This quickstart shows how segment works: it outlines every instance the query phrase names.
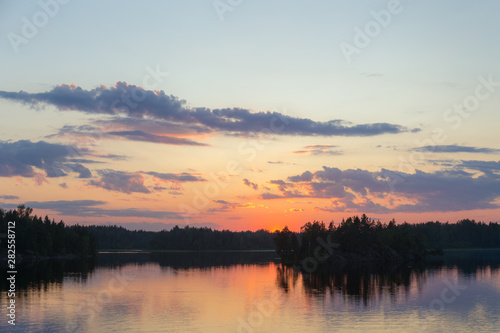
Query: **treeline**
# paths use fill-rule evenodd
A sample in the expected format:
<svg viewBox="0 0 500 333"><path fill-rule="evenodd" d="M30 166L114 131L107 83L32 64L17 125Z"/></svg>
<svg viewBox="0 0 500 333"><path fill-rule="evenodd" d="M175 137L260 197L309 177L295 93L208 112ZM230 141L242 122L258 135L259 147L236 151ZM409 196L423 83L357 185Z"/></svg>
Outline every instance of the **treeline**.
<svg viewBox="0 0 500 333"><path fill-rule="evenodd" d="M461 220L454 224L448 223L432 222L413 224L404 223L397 225L394 219L388 223L383 224L370 218L364 214L360 217L354 216L344 220L336 227L332 221L327 227L323 222L315 221L309 222L302 226L299 234L293 233L286 227L282 230L275 233L276 252L286 261L295 261L314 256L327 260L351 258L363 260L416 260L424 258L427 253L442 253L443 248L469 248L474 247L491 248L500 246L500 224L491 222L488 224L471 220Z"/></svg>
<svg viewBox="0 0 500 333"><path fill-rule="evenodd" d="M92 225L87 227L89 232L95 237L99 249L149 249L151 244L151 240L155 232L151 231L137 230L132 231L116 225L110 226L104 226Z"/></svg>
<svg viewBox="0 0 500 333"><path fill-rule="evenodd" d="M95 225L87 227L89 231L95 238L99 249L139 249L162 250L185 250L189 251L212 250L274 250L273 234L265 230L238 232L234 232L227 230L220 231L204 227L199 228L187 226L181 228L177 226L167 232L167 230L156 232L140 230L138 231L132 231L119 226L98 226Z"/></svg>
<svg viewBox="0 0 500 333"><path fill-rule="evenodd" d="M38 256L64 256L69 255L88 256L97 253L97 244L95 239L89 232L87 228L79 225L71 226L66 226L63 221L57 223L46 216L43 218L36 215L32 215L32 209L21 204L17 209L6 211L0 208L0 230L4 235L8 236L8 221L15 222L15 228L10 229L15 232L15 246L16 254ZM2 251L6 252L8 241L8 237L1 240L2 247Z"/></svg>
<svg viewBox="0 0 500 333"><path fill-rule="evenodd" d="M487 223L481 222L477 222L474 220L465 219L454 223L429 222L416 225L416 229L420 231L425 237L427 246L431 248L496 248L500 247L500 224L491 222Z"/></svg>
<svg viewBox="0 0 500 333"><path fill-rule="evenodd" d="M7 234L7 221L16 221L16 253L21 254L32 254L36 256L79 255L85 256L96 253L97 249L140 249L163 250L264 250L275 249L282 258L297 260L312 256L333 250L337 253L350 254L347 259L358 256L370 260L379 258L421 258L430 250L449 248L487 248L500 247L500 224L491 222L485 223L467 219L452 223L430 222L415 224L402 223L398 225L394 220L383 224L364 215L346 218L338 226L331 223L327 226L322 222L316 221L306 223L298 233L291 232L287 227L274 233L265 230L237 232L213 230L209 228L183 227L175 226L172 230L156 232L140 230L133 231L117 226L66 226L63 221L56 223L47 216L43 218L32 214L33 210L20 204L17 209L8 211L0 209L0 219L1 233ZM2 239L2 250L6 251L8 239Z"/></svg>
<svg viewBox="0 0 500 333"><path fill-rule="evenodd" d="M273 234L266 230L235 232L227 230L220 231L205 227L199 228L191 227L187 226L183 228L176 226L169 231L161 231L154 234L151 240L151 248L157 250L268 250L274 248Z"/></svg>

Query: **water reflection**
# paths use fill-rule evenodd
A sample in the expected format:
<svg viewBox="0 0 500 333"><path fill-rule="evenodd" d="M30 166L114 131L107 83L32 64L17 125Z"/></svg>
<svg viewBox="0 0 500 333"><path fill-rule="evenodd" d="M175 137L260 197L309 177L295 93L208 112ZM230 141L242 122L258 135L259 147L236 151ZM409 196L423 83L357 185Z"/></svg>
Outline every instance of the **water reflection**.
<svg viewBox="0 0 500 333"><path fill-rule="evenodd" d="M343 297L354 296L353 300L368 305L371 298L375 298L380 297L385 294L395 299L400 292L409 293L413 282L420 290L426 279L426 271L423 265L413 267L401 266L359 266L345 267L341 269L320 270L313 273L307 273L294 270L293 268L280 265L277 268L277 285L286 293L296 288L297 281L301 280L305 293L310 296L339 293Z"/></svg>
<svg viewBox="0 0 500 333"><path fill-rule="evenodd" d="M473 278L479 271L483 271L486 269L498 270L500 267L500 249L490 249L486 250L451 250L447 251L445 256L443 257L428 258L427 268L441 269L442 267L451 268L456 268L465 275L471 275Z"/></svg>
<svg viewBox="0 0 500 333"><path fill-rule="evenodd" d="M457 269L460 274L472 278L487 271L497 271L500 267L500 250L458 251L448 251L444 257L429 258L427 262L412 266L382 265L345 265L341 267L333 267L327 270L319 269L312 273L299 272L290 267L277 265L276 281L279 288L286 293L295 287L300 279L307 294L323 294L338 291L347 296L358 296L366 303L371 296L387 293L394 297L400 291L408 292L412 282L415 281L418 289L426 280L427 274L444 269ZM49 260L26 262L18 265L17 286L18 290L25 290L29 288L41 290L52 284L62 284L64 279L84 283L97 268L118 268L130 265L139 266L157 264L164 269L185 270L197 268L202 269L243 265L263 265L272 261L275 256L274 252L171 252L165 253L132 252L128 253L100 253L97 259L59 260ZM0 288L3 292L7 287L7 280L3 278L0 282Z"/></svg>
<svg viewBox="0 0 500 333"><path fill-rule="evenodd" d="M461 252L457 250L438 260L432 260L425 265L401 266L346 266L317 271L311 274L296 271L292 268L273 263L274 253L104 253L99 255L97 262L81 261L44 261L20 265L18 271L19 309L19 324L15 326L18 332L37 331L64 331L69 327L76 327L74 332L156 332L168 330L188 332L236 332L244 320L255 332L324 331L336 330L348 332L369 330L399 332L405 329L410 332L428 332L470 329L476 324L490 331L500 319L500 251ZM450 289L450 286L467 286L458 290ZM4 297L0 302L0 307L7 305ZM121 276L126 283L121 284L116 278ZM7 286L3 280L0 286L4 290ZM7 326L4 321L0 326L0 331Z"/></svg>
<svg viewBox="0 0 500 333"><path fill-rule="evenodd" d="M60 286L65 279L83 283L87 280L90 274L96 269L96 258L89 258L87 259L78 259L58 260L54 259L35 261L24 261L17 264L16 287L18 291L35 290L46 290L52 286ZM7 290L9 281L5 279L1 279L0 286L1 291ZM7 271L6 263L2 263L5 264L1 268L3 272ZM18 293L18 297L22 297L26 294Z"/></svg>
<svg viewBox="0 0 500 333"><path fill-rule="evenodd" d="M426 263L420 263L413 265L382 265L378 264L348 265L319 269L312 273L300 271L293 267L278 265L277 270L276 284L283 292L287 293L292 289L296 289L299 279L302 283L305 293L310 295L339 293L343 296L356 296L352 299L368 305L371 298L381 297L387 295L394 300L401 292L408 294L413 286L420 291L425 283L428 275L445 269L456 270L458 274L470 279L475 279L477 275L481 276L488 272L497 272L500 267L500 250L476 250L470 251L459 250L450 251L443 257L430 258Z"/></svg>
<svg viewBox="0 0 500 333"><path fill-rule="evenodd" d="M113 268L124 266L129 264L142 265L149 263L158 263L162 268L183 269L201 268L202 269L218 267L227 267L236 265L263 264L267 263L276 257L274 251L238 252L224 252L164 252L120 253L103 253L99 255L98 266Z"/></svg>

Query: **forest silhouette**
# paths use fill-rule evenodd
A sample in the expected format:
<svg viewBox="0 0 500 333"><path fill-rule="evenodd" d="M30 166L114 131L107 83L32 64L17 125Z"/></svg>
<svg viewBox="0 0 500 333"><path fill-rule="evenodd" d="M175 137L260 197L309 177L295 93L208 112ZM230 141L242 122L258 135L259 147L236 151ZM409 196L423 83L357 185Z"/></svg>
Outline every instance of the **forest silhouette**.
<svg viewBox="0 0 500 333"><path fill-rule="evenodd" d="M395 220L383 224L364 215L349 217L337 225L332 222L327 226L322 222L316 221L306 223L299 232L292 232L286 227L280 231L272 232L265 230L235 232L227 230L215 230L204 227L200 228L187 226L183 227L176 226L172 229L156 232L140 230L133 231L117 226L86 226L78 225L68 226L62 221L56 223L47 216L43 218L33 214L32 208L21 205L16 209L7 211L0 209L0 220L1 232L6 233L8 221L16 221L16 249L18 254L38 256L63 256L67 255L90 256L96 253L98 249L135 249L165 251L230 251L253 250L276 250L277 254L285 260L299 260L314 255L315 249L321 257L329 249L316 250L322 243L332 244L332 248L354 258L359 255L373 259L400 257L420 259L431 250L458 248L494 248L500 246L500 225L496 222L485 223L467 219L455 223L429 222L413 224L405 223L397 224ZM2 240L1 249L3 256L7 251L7 242Z"/></svg>

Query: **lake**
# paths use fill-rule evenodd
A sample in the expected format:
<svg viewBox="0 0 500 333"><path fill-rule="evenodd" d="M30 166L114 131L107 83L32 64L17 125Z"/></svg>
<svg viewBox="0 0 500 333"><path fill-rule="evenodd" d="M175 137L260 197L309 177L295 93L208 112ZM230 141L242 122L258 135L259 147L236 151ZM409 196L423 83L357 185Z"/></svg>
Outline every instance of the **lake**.
<svg viewBox="0 0 500 333"><path fill-rule="evenodd" d="M100 253L97 259L88 261L69 260L61 261L51 260L18 265L16 285L16 326L8 325L6 316L7 298L5 292L8 286L5 277L0 285L2 289L0 331L7 332L312 332L500 332L500 250L474 250L468 251L449 251L444 258L432 260L424 265L386 266L382 265L337 267L331 270L305 273L274 263L275 254L271 252L217 253Z"/></svg>

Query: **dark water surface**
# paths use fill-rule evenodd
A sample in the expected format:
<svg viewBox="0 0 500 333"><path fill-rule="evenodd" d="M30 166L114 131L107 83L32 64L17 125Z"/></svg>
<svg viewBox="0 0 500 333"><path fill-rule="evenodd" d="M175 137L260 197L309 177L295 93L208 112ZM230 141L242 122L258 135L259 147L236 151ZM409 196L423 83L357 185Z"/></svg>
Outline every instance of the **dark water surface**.
<svg viewBox="0 0 500 333"><path fill-rule="evenodd" d="M337 267L328 271L302 273L273 262L273 252L216 253L101 253L95 261L45 261L19 265L16 283L16 327L7 323L7 282L5 276L0 284L2 290L0 332L312 332L500 332L500 250L476 250L472 251L449 251L444 258L432 260L425 264L401 267L382 265Z"/></svg>

